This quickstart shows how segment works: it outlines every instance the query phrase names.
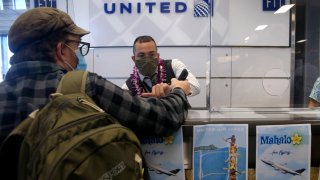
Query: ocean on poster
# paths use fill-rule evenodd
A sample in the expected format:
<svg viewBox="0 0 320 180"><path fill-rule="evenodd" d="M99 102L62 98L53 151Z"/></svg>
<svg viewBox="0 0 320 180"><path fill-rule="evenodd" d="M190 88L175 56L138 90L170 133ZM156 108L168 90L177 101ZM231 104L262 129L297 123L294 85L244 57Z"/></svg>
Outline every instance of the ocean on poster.
<svg viewBox="0 0 320 180"><path fill-rule="evenodd" d="M232 176L238 180L243 180L247 179L247 164L248 130L248 124L214 124L208 125L194 126L193 159L193 179L196 180L203 179L201 180L211 179L220 180L233 179L229 176ZM233 148L235 148L237 152L233 153Z"/></svg>
<svg viewBox="0 0 320 180"><path fill-rule="evenodd" d="M309 124L300 124L298 125L285 125L263 126L257 126L257 135L256 158L256 174L257 180L265 180L269 179L278 180L286 179L295 180L299 180L303 179L308 180L310 176L310 168L311 146L311 128Z"/></svg>
<svg viewBox="0 0 320 180"><path fill-rule="evenodd" d="M150 176L152 180L180 180L185 179L184 165L183 154L184 156L183 145L182 127L179 130L170 136L164 137L147 136L143 137L139 137L142 147L142 152L145 158L148 163L148 169Z"/></svg>

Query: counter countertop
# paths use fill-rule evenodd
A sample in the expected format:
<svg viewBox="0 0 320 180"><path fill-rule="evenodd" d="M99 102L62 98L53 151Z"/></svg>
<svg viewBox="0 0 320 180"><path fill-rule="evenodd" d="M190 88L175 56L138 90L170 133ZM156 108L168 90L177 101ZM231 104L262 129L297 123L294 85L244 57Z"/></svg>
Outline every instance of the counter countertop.
<svg viewBox="0 0 320 180"><path fill-rule="evenodd" d="M188 116L185 124L186 126L191 125L211 124L224 123L246 123L251 125L274 124L282 124L305 123L309 123L313 124L320 125L320 109L300 108L223 108L216 111L211 112L208 110L189 110Z"/></svg>

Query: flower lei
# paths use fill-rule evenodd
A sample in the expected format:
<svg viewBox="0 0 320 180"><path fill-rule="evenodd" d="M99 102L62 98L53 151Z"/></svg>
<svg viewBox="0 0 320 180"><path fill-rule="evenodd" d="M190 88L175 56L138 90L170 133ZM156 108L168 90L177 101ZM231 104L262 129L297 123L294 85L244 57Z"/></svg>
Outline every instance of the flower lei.
<svg viewBox="0 0 320 180"><path fill-rule="evenodd" d="M133 70L133 74L131 74L132 80L132 88L137 95L141 95L141 94L143 91L143 87L140 80L138 70L136 66L134 66ZM164 61L163 59L160 59L158 63L157 83L161 83L166 81L166 70L165 66Z"/></svg>

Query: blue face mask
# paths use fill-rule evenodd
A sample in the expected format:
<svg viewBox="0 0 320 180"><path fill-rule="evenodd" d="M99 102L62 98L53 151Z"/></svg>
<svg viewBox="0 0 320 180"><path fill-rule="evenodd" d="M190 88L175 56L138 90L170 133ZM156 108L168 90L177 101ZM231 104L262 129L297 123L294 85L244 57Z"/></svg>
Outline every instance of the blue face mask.
<svg viewBox="0 0 320 180"><path fill-rule="evenodd" d="M77 70L86 70L87 68L87 64L85 60L84 56L82 56L78 48L75 52L76 54L77 60L78 58L78 63L76 69Z"/></svg>

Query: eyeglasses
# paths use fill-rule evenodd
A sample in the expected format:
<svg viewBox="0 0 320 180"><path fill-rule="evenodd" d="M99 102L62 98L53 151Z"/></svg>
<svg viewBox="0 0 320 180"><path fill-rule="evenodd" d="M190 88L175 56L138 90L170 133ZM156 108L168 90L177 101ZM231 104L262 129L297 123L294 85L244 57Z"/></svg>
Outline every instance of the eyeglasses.
<svg viewBox="0 0 320 180"><path fill-rule="evenodd" d="M86 42L84 42L73 40L66 40L66 42L74 42L79 44L79 47L78 45L81 55L83 56L87 55L89 51L90 47L90 43Z"/></svg>

